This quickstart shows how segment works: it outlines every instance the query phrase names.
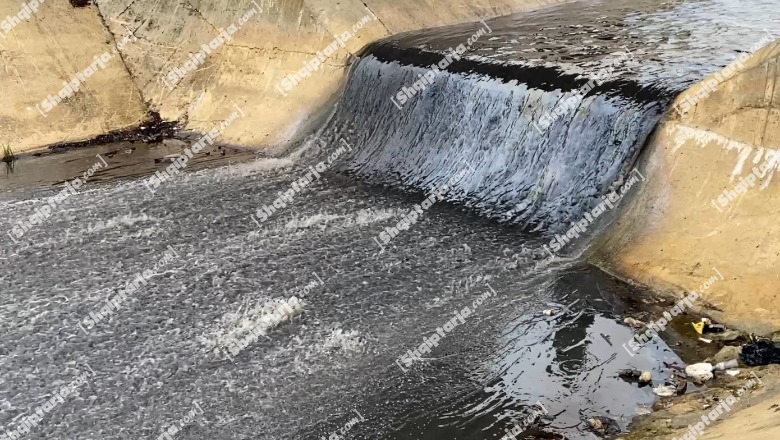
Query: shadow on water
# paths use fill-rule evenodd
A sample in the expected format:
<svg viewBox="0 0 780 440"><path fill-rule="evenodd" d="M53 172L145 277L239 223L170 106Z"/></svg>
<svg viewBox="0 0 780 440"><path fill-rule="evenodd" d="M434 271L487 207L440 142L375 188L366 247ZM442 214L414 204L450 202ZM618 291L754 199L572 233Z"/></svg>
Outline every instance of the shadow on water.
<svg viewBox="0 0 780 440"><path fill-rule="evenodd" d="M377 380L376 391L364 396L356 405L374 426L355 429L354 438L397 440L475 440L498 439L510 432L520 439L594 439L587 422L591 417L604 417L614 420L619 428L625 430L634 417L650 413L656 398L651 386L641 387L617 377L620 370L633 369L652 372L654 385L662 384L671 375L669 365L683 365L683 358L696 358L693 347L687 352L674 351L659 337L632 354L625 346L635 332L623 323L624 315L638 311L632 299L646 295L646 290L627 285L588 265L565 270L550 281L539 280L546 299L539 301L528 297L505 308L508 320L493 312L495 322L468 329L454 341L446 341L429 355L424 363L406 373L391 370L384 380ZM300 433L300 438L316 438L339 427L340 420L311 432ZM692 340L671 327L663 336L667 341ZM495 325L489 333L484 330Z"/></svg>

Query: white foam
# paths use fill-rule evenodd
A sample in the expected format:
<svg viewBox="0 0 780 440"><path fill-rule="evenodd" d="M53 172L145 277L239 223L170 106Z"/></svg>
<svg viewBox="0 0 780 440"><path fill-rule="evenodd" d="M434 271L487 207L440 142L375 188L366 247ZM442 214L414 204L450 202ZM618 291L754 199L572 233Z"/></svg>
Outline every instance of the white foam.
<svg viewBox="0 0 780 440"><path fill-rule="evenodd" d="M366 343L364 339L361 337L359 332L355 330L345 331L340 328L333 330L325 339L322 345L322 349L325 351L340 351L346 353L362 352Z"/></svg>
<svg viewBox="0 0 780 440"><path fill-rule="evenodd" d="M225 350L234 342L247 336L253 331L264 335L276 328L286 321L303 313L305 304L294 296L288 299L271 299L252 309L246 310L242 313L243 306L236 312L228 313L223 316L209 335L204 335L198 338L206 351ZM293 310L291 315L277 313L286 304Z"/></svg>
<svg viewBox="0 0 780 440"><path fill-rule="evenodd" d="M94 223L88 223L86 231L88 233L92 233L101 232L122 225L130 227L141 222L153 221L154 219L142 213L140 216L134 216L131 214L114 217L106 221L100 220Z"/></svg>

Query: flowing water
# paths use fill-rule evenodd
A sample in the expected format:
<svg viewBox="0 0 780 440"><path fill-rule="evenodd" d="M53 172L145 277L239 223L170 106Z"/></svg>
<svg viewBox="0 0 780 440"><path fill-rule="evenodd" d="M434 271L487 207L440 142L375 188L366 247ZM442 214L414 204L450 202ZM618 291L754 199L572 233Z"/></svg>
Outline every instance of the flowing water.
<svg viewBox="0 0 780 440"><path fill-rule="evenodd" d="M466 59L437 75L433 84L399 110L389 98L424 74L421 66L440 60L440 51L466 40L482 23L411 34L372 47L355 63L337 108L308 148L287 159L262 158L216 168L193 169L151 191L137 175L150 164L133 164L120 182L102 172L21 237L7 238L0 250L0 326L0 433L20 427L22 419L85 371L89 379L50 411L23 437L54 439L155 439L174 423L182 429L173 438L222 439L350 439L497 439L521 423L525 438L594 438L584 420L594 416L610 417L624 430L635 416L647 412L655 399L652 390L621 381L615 373L626 366L652 371L658 385L681 355L657 338L632 357L623 347L633 333L621 321L642 291L613 280L579 260L590 239L583 236L561 256L552 260L543 246L629 179L644 141L676 92L728 62L736 51L761 39L762 27L777 26L777 13L768 2L752 1L750 16L737 15L736 2L587 2L488 21L492 33L479 39ZM62 187L39 187L40 176L23 183L9 176L0 204L8 230L27 218ZM529 126L588 81L586 76L606 66L624 44L635 57L542 133ZM410 365L400 359L442 327L446 332L435 348ZM148 281L114 309L105 304L147 269ZM290 320L272 319L267 312L293 296L303 304ZM234 354L225 342L257 325L264 333ZM307 174L315 176L313 184L282 205L277 199ZM348 148L318 177L309 169L345 142ZM389 241L380 237L413 210L418 220ZM57 181L81 174L101 149L78 152L83 171L69 169ZM424 205L426 194L445 184L442 202ZM467 306L473 312L455 325L446 323ZM665 338L684 338L670 330Z"/></svg>

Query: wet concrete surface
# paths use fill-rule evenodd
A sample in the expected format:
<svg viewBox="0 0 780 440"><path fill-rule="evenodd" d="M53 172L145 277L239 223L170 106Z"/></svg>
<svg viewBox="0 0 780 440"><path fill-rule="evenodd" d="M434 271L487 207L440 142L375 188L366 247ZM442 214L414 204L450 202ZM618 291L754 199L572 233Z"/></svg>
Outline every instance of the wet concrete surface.
<svg viewBox="0 0 780 440"><path fill-rule="evenodd" d="M0 191L6 190L40 188L63 184L78 177L83 178L85 172L97 164L101 165L88 180L92 182L110 181L127 178L136 178L154 173L159 170L163 170L171 164L164 157L175 154L181 154L189 143L175 141L175 144L131 142L121 142L60 150L21 154L17 160L0 167ZM246 150L237 150L214 145L206 148L189 162L188 167L190 171L233 163L246 162L256 158L256 154Z"/></svg>

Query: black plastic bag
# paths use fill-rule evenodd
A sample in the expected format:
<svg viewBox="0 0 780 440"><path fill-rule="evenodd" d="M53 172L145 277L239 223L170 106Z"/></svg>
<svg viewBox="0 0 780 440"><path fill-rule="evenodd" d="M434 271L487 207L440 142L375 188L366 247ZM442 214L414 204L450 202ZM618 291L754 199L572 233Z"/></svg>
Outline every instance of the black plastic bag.
<svg viewBox="0 0 780 440"><path fill-rule="evenodd" d="M749 366L760 366L772 364L780 364L780 345L765 339L759 339L747 344L742 347L742 352L740 356L743 363Z"/></svg>

